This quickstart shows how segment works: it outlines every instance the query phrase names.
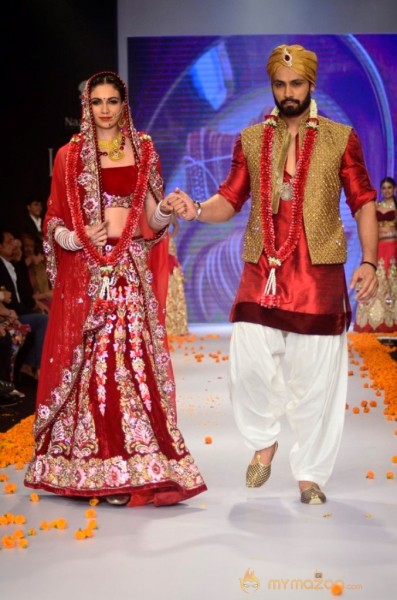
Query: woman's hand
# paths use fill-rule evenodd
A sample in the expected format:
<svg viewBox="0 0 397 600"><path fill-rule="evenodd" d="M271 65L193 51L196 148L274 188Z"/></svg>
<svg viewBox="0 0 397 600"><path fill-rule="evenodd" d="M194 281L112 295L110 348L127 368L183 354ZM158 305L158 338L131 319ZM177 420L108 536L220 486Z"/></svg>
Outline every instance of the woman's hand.
<svg viewBox="0 0 397 600"><path fill-rule="evenodd" d="M100 247L105 245L107 240L107 223L100 223L95 225L89 226L85 226L85 230L87 235L92 242L96 246L100 246Z"/></svg>

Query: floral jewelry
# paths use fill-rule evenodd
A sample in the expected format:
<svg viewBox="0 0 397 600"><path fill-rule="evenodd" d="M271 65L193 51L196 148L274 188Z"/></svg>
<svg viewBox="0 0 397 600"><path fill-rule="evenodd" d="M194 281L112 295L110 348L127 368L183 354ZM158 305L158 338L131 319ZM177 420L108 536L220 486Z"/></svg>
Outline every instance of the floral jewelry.
<svg viewBox="0 0 397 600"><path fill-rule="evenodd" d="M264 250L270 270L266 285L260 299L260 305L269 308L275 308L280 306L280 296L276 294L276 271L293 252L296 248L302 231L302 219L305 184L318 131L317 105L312 98L310 106L310 114L306 126L306 130L301 151L292 185L292 216L287 238L280 248L276 249L275 244L275 234L272 207L272 161L275 129L278 125L278 108L273 109L272 113L265 118L264 125L260 163L261 220L264 245Z"/></svg>
<svg viewBox="0 0 397 600"><path fill-rule="evenodd" d="M149 178L154 152L150 136L141 135L142 152L140 165L134 198L134 202L130 210L126 225L120 238L111 253L105 256L95 247L87 235L85 228L79 194L77 179L77 164L80 151L80 143L70 144L66 165L66 185L69 206L71 210L73 225L78 238L82 244L84 251L89 259L90 264L96 267L107 266L112 266L118 263L130 244L141 214L148 187Z"/></svg>

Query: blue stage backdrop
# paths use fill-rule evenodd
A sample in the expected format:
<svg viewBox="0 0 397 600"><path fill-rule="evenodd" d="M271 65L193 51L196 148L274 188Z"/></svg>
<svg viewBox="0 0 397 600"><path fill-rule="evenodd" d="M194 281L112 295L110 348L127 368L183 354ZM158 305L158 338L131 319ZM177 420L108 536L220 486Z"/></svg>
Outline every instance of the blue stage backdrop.
<svg viewBox="0 0 397 600"><path fill-rule="evenodd" d="M138 128L151 134L160 154L167 193L177 186L185 190L196 200L203 200L213 194L228 172L235 139L242 128L261 121L274 105L265 67L267 57L274 47L282 43L300 43L316 52L320 61L315 96L320 114L354 127L362 140L367 166L374 185L378 190L380 180L386 175L395 176L395 160L394 133L397 123L397 81L394 64L397 53L397 35L346 35L302 36L255 36L130 38L128 42L128 77L133 115ZM176 239L179 259L184 269L189 318L191 322L227 322L242 268L241 253L243 231L249 209L248 202L244 209L228 223L220 224L182 223ZM345 269L348 280L360 260L360 253L353 220L342 196L342 217L348 242L349 258ZM354 309L354 296L351 300Z"/></svg>

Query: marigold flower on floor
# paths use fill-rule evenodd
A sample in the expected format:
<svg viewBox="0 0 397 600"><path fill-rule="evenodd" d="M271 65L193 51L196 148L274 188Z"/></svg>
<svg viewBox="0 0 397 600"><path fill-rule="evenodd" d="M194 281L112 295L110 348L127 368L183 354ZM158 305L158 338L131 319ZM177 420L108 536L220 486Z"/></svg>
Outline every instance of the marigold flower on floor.
<svg viewBox="0 0 397 600"><path fill-rule="evenodd" d="M394 473L392 472L387 472L386 474L386 478L389 479L394 479Z"/></svg>
<svg viewBox="0 0 397 600"><path fill-rule="evenodd" d="M14 465L19 468L29 462L33 453L34 445L33 431L34 415L22 420L22 421L4 433L0 433L0 468L4 468L10 465Z"/></svg>
<svg viewBox="0 0 397 600"><path fill-rule="evenodd" d="M366 478L370 479L374 479L375 477L375 475L373 471L367 471Z"/></svg>
<svg viewBox="0 0 397 600"><path fill-rule="evenodd" d="M15 515L12 513L7 513L4 515L7 520L8 524L13 524L15 520Z"/></svg>
<svg viewBox="0 0 397 600"><path fill-rule="evenodd" d="M89 501L90 506L95 506L99 503L99 499L97 498L91 498Z"/></svg>
<svg viewBox="0 0 397 600"><path fill-rule="evenodd" d="M26 523L26 517L23 515L16 515L14 518L14 523L20 525Z"/></svg>
<svg viewBox="0 0 397 600"><path fill-rule="evenodd" d="M9 535L6 535L2 537L2 547L6 549L10 549L15 547L16 543L14 538L13 537Z"/></svg>
<svg viewBox="0 0 397 600"><path fill-rule="evenodd" d="M8 481L8 475L4 474L0 474L0 482L4 482Z"/></svg>
<svg viewBox="0 0 397 600"><path fill-rule="evenodd" d="M29 545L28 540L27 542L26 538L23 538L18 540L18 547L22 549L26 549Z"/></svg>
<svg viewBox="0 0 397 600"><path fill-rule="evenodd" d="M90 529L98 529L97 522L97 520L95 519L89 519L87 524L87 528Z"/></svg>
<svg viewBox="0 0 397 600"><path fill-rule="evenodd" d="M211 436L205 436L204 440L205 444L212 444L213 440Z"/></svg>
<svg viewBox="0 0 397 600"><path fill-rule="evenodd" d="M55 524L55 528L60 529L65 529L69 526L68 525L67 521L63 518L60 518L56 520Z"/></svg>
<svg viewBox="0 0 397 600"><path fill-rule="evenodd" d="M75 539L80 540L82 540L86 538L85 532L82 530L80 529L76 531L75 530L74 535Z"/></svg>
<svg viewBox="0 0 397 600"><path fill-rule="evenodd" d="M92 509L87 509L85 512L85 517L89 519L97 517L96 516L96 510Z"/></svg>
<svg viewBox="0 0 397 600"><path fill-rule="evenodd" d="M331 594L335 596L342 595L343 591L343 586L339 584L333 584L331 588Z"/></svg>
<svg viewBox="0 0 397 600"><path fill-rule="evenodd" d="M33 536L37 535L37 530L33 528L30 528L27 533L29 536Z"/></svg>
<svg viewBox="0 0 397 600"><path fill-rule="evenodd" d="M395 456L392 456L391 460L393 463L397 463L397 455L393 455Z"/></svg>
<svg viewBox="0 0 397 600"><path fill-rule="evenodd" d="M40 498L38 494L36 493L31 493L29 497L30 501L34 503L35 503L39 502Z"/></svg>
<svg viewBox="0 0 397 600"><path fill-rule="evenodd" d="M89 538L94 537L94 534L92 529L88 527L86 527L83 531L85 535L86 538Z"/></svg>
<svg viewBox="0 0 397 600"><path fill-rule="evenodd" d="M25 533L22 529L18 529L14 531L13 535L14 539L18 539L23 538L25 537Z"/></svg>
<svg viewBox="0 0 397 600"><path fill-rule="evenodd" d="M6 494L14 494L17 490L18 489L16 484L12 483L8 483L4 486L4 490Z"/></svg>

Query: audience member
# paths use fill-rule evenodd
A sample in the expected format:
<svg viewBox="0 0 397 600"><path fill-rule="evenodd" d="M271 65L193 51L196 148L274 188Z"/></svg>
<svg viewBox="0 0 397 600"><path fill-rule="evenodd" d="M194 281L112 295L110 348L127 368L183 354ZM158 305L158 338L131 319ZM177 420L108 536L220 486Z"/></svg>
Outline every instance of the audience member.
<svg viewBox="0 0 397 600"><path fill-rule="evenodd" d="M29 374L38 377L43 341L48 319L46 306L39 301L35 301L25 265L22 259L21 242L14 237L10 231L0 229L0 289L11 293L11 299L8 303L8 308L16 313L20 322L29 325L31 329L23 354L27 367L23 369Z"/></svg>
<svg viewBox="0 0 397 600"><path fill-rule="evenodd" d="M41 302L49 309L50 307L53 293L49 281L46 270L45 257L43 253L37 251L34 236L29 234L22 234L21 237L24 261L28 272L30 283L32 287L35 300Z"/></svg>
<svg viewBox="0 0 397 600"><path fill-rule="evenodd" d="M26 209L21 218L19 228L19 233L32 235L34 238L37 251L42 252L42 243L43 239L42 226L42 221L43 203L34 196L26 199L25 203Z"/></svg>

